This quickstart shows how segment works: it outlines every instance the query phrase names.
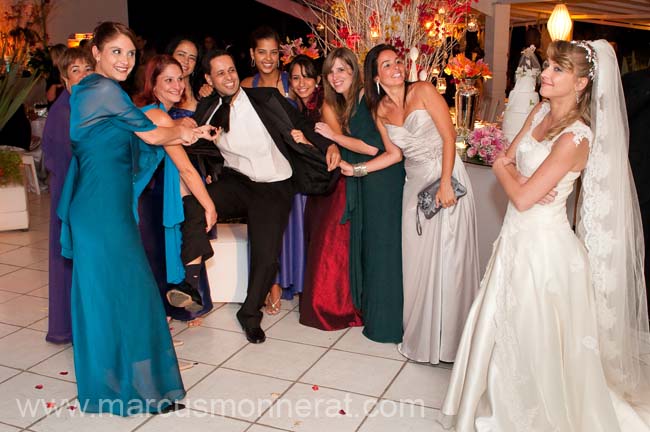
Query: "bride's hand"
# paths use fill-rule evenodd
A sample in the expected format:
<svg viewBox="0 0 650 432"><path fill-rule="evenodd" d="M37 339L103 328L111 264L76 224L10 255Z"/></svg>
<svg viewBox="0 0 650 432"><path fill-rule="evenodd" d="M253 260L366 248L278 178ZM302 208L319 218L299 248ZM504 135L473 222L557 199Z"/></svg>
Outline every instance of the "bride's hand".
<svg viewBox="0 0 650 432"><path fill-rule="evenodd" d="M507 156L503 153L500 153L496 158L493 164L493 166L498 166L505 167L510 164L515 165L515 160Z"/></svg>

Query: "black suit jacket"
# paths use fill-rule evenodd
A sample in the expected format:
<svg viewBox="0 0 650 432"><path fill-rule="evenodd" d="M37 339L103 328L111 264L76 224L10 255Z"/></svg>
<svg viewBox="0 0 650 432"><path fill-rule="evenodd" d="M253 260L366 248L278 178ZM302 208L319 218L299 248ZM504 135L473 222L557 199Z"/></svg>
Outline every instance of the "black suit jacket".
<svg viewBox="0 0 650 432"><path fill-rule="evenodd" d="M293 171L292 179L298 191L305 194L325 194L332 190L340 174L339 168L328 173L325 155L328 147L334 143L314 131L314 123L292 106L276 88L259 87L257 88L241 88L246 94L265 127L271 136L278 149L289 162ZM208 164L213 172L218 174L223 166L223 158L217 147L211 142L204 140L200 140L188 149L188 153L200 154ZM195 119L199 125L206 124L209 117L219 103L220 98L216 94L201 100L194 115ZM305 136L314 146L296 143L290 133L292 129L301 130Z"/></svg>
<svg viewBox="0 0 650 432"><path fill-rule="evenodd" d="M622 78L622 82L625 95L630 137L629 146L629 159L635 182L640 204L643 205L650 202L650 68L625 74Z"/></svg>

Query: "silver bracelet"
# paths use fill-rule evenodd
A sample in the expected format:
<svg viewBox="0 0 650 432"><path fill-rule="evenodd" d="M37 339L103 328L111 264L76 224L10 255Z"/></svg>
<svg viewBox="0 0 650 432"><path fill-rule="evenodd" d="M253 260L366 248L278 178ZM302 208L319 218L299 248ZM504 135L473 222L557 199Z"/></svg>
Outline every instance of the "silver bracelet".
<svg viewBox="0 0 650 432"><path fill-rule="evenodd" d="M367 175L368 173L367 167L365 163L358 163L354 165L353 166L353 176L356 177L362 177Z"/></svg>

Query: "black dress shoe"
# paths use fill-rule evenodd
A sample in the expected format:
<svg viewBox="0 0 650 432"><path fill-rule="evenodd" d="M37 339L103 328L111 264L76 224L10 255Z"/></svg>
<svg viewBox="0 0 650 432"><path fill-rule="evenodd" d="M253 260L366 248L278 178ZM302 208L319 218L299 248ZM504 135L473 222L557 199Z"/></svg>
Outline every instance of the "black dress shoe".
<svg viewBox="0 0 650 432"><path fill-rule="evenodd" d="M183 308L190 312L197 312L204 308L200 294L197 289L195 289L187 282L184 281L179 284L168 284L169 288L168 292L166 294L167 299L172 306Z"/></svg>
<svg viewBox="0 0 650 432"><path fill-rule="evenodd" d="M266 338L265 333L259 326L259 323L257 326L253 327L245 325L240 315L241 310L236 313L237 319L244 331L247 339L250 343L257 344L264 342Z"/></svg>
<svg viewBox="0 0 650 432"><path fill-rule="evenodd" d="M259 327L248 327L244 326L243 328L247 339L250 343L257 344L263 343L266 339L265 332Z"/></svg>
<svg viewBox="0 0 650 432"><path fill-rule="evenodd" d="M181 410L186 408L185 404L174 402L169 405L163 408L159 411L152 413L154 415L171 413L172 412Z"/></svg>

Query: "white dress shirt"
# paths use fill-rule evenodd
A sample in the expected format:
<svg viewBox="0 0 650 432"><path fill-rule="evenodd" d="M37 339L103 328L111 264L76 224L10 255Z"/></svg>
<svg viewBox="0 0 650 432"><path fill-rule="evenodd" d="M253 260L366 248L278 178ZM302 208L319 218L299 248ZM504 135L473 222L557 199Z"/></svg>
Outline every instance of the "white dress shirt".
<svg viewBox="0 0 650 432"><path fill-rule="evenodd" d="M236 98L231 102L230 117L230 129L228 133L222 133L216 144L224 158L224 165L245 175L255 182L269 183L285 180L292 176L292 169L290 163L278 149L244 91L241 88ZM208 125L221 103L220 103L207 120Z"/></svg>

